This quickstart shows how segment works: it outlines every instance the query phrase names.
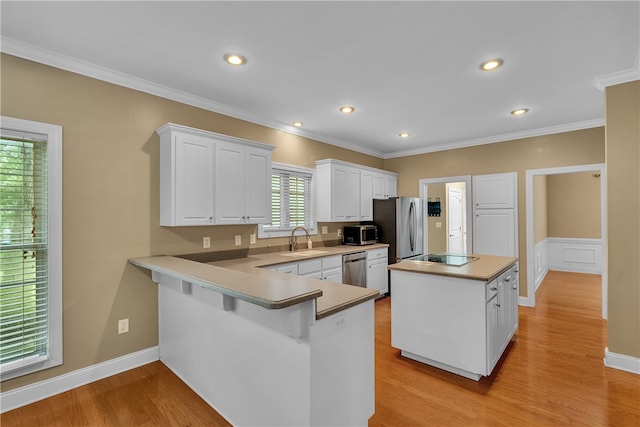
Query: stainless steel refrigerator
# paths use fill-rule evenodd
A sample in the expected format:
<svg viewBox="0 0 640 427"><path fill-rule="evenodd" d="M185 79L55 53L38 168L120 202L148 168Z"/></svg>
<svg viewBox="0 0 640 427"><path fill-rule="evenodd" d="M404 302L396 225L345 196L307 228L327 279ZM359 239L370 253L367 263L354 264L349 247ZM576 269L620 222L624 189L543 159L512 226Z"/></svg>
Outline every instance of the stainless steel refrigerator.
<svg viewBox="0 0 640 427"><path fill-rule="evenodd" d="M379 242L389 244L389 265L417 256L423 255L423 240L424 236L423 229L424 225L422 204L420 198L400 197L394 197L387 199L375 199L373 205L373 223L379 227Z"/></svg>

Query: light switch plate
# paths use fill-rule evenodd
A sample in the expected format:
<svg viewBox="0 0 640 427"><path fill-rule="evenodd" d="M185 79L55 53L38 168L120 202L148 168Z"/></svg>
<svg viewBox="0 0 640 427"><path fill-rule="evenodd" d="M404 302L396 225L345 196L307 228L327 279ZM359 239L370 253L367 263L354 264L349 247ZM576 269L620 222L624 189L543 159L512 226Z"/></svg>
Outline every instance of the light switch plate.
<svg viewBox="0 0 640 427"><path fill-rule="evenodd" d="M442 228L442 222L436 222L436 228Z"/></svg>
<svg viewBox="0 0 640 427"><path fill-rule="evenodd" d="M241 235L235 235L235 244L236 246L240 246L241 244Z"/></svg>
<svg viewBox="0 0 640 427"><path fill-rule="evenodd" d="M256 234L250 234L250 244L256 244Z"/></svg>
<svg viewBox="0 0 640 427"><path fill-rule="evenodd" d="M322 226L321 230L321 234L328 234L328 226Z"/></svg>
<svg viewBox="0 0 640 427"><path fill-rule="evenodd" d="M337 231L337 236L340 237L341 237L342 233L342 231L343 230L339 229Z"/></svg>
<svg viewBox="0 0 640 427"><path fill-rule="evenodd" d="M203 237L202 247L205 248L210 248L211 246L211 241L210 237Z"/></svg>
<svg viewBox="0 0 640 427"><path fill-rule="evenodd" d="M118 321L118 334L121 334L129 332L129 320L127 317L126 319L122 319Z"/></svg>

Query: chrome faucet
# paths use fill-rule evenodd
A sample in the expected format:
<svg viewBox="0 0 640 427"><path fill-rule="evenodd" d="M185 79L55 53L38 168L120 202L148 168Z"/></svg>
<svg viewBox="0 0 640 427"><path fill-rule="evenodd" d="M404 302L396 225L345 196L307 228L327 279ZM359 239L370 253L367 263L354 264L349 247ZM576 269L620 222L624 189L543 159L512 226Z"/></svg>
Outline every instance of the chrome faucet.
<svg viewBox="0 0 640 427"><path fill-rule="evenodd" d="M289 242L289 247L291 252L295 251L297 243L297 237L293 234L299 229L300 229L304 231L308 240L311 240L309 232L306 228L301 226L298 226L292 229Z"/></svg>

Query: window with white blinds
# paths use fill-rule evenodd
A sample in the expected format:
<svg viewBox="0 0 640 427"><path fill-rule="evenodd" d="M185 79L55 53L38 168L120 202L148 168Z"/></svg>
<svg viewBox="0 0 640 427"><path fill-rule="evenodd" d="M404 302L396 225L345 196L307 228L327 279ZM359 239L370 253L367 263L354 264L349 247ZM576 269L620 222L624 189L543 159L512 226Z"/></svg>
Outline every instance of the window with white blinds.
<svg viewBox="0 0 640 427"><path fill-rule="evenodd" d="M61 362L61 253L60 236L61 226L61 187L61 180L56 178L61 172L59 127L3 117L0 137L0 371L4 379L52 366Z"/></svg>
<svg viewBox="0 0 640 427"><path fill-rule="evenodd" d="M272 223L259 226L259 238L286 236L295 226L302 226L306 228L312 233L316 233L316 224L313 199L313 184L314 170L288 165L274 163L272 167L272 175L271 186L272 194L271 203Z"/></svg>

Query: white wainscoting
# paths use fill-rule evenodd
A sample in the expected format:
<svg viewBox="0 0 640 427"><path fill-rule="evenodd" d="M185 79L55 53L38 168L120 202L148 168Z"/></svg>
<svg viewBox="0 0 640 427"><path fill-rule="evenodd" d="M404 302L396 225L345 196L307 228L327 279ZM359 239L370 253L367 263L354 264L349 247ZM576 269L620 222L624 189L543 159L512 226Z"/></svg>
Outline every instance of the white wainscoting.
<svg viewBox="0 0 640 427"><path fill-rule="evenodd" d="M601 239L569 238L546 238L548 270L552 270L596 274L602 274L603 270L603 248Z"/></svg>
<svg viewBox="0 0 640 427"><path fill-rule="evenodd" d="M159 350L156 346L97 364L49 379L0 393L0 414L58 394L125 371L159 360Z"/></svg>
<svg viewBox="0 0 640 427"><path fill-rule="evenodd" d="M535 263L534 267L535 279L535 288L536 292L549 270L548 261L548 238L540 242L536 243L534 247L534 259Z"/></svg>

